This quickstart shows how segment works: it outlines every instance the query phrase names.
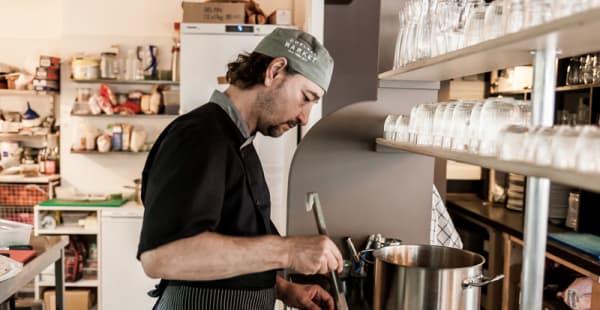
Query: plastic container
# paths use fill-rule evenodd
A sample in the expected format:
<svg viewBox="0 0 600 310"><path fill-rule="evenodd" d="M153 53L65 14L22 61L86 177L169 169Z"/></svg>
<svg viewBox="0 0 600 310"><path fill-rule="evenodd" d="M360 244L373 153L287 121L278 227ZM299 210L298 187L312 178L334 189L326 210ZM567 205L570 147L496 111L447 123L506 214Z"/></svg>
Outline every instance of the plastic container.
<svg viewBox="0 0 600 310"><path fill-rule="evenodd" d="M0 220L0 246L4 247L12 245L25 245L29 244L31 232L33 226L31 225L17 222L1 219Z"/></svg>
<svg viewBox="0 0 600 310"><path fill-rule="evenodd" d="M94 59L79 58L72 60L72 71L73 79L78 80L94 80L99 78L100 74L100 65L98 61Z"/></svg>

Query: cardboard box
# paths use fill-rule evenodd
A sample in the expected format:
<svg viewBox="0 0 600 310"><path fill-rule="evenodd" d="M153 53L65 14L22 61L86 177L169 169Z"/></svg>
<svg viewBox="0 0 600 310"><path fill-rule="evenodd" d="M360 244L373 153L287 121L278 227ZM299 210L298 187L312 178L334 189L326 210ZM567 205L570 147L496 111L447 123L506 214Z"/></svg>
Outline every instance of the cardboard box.
<svg viewBox="0 0 600 310"><path fill-rule="evenodd" d="M183 14L183 23L218 23L241 24L245 23L245 3L241 2L232 3L228 2L205 2L201 3L191 2L182 2Z"/></svg>
<svg viewBox="0 0 600 310"><path fill-rule="evenodd" d="M91 309L93 301L93 297L91 291L88 289L74 289L72 290L65 290L65 310L87 310ZM48 290L44 292L44 302L47 310L56 310L55 305L56 305L55 298L55 290Z"/></svg>
<svg viewBox="0 0 600 310"><path fill-rule="evenodd" d="M283 25L291 25L292 21L291 10L285 9L276 9L269 15L268 20L268 24Z"/></svg>

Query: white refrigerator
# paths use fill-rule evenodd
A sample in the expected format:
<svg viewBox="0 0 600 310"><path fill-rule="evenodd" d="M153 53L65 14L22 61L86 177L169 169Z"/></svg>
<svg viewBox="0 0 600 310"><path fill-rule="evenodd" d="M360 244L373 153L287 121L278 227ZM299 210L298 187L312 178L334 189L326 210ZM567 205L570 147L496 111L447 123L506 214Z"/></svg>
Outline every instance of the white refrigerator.
<svg viewBox="0 0 600 310"><path fill-rule="evenodd" d="M101 299L102 309L117 310L142 309L151 309L157 298L148 297L147 292L153 289L158 280L147 277L144 272L140 263L136 258L137 249L142 225L143 207L121 207L119 208L104 208L101 212L100 231L101 229L100 260L101 280L102 286Z"/></svg>
<svg viewBox="0 0 600 310"><path fill-rule="evenodd" d="M229 84L218 84L219 77L224 78L227 71L227 64L235 60L240 52L251 53L261 39L279 26L275 25L239 25L184 23L181 27L181 79L180 83L181 113L186 113L207 102L214 89L224 91ZM297 145L298 137L298 130L294 129L276 139L265 137L259 134L254 141L255 146L262 163L268 185L270 190L272 203L271 218L281 233L286 232L287 192L288 173L291 161Z"/></svg>

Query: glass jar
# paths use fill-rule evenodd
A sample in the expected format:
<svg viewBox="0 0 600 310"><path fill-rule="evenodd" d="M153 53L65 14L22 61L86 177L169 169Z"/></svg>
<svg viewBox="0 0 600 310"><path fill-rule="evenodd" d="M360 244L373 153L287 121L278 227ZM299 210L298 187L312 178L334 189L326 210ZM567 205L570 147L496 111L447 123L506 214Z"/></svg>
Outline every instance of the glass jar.
<svg viewBox="0 0 600 310"><path fill-rule="evenodd" d="M100 68L100 75L102 79L116 79L115 71L116 61L116 53L108 52L103 52L105 53L101 53Z"/></svg>

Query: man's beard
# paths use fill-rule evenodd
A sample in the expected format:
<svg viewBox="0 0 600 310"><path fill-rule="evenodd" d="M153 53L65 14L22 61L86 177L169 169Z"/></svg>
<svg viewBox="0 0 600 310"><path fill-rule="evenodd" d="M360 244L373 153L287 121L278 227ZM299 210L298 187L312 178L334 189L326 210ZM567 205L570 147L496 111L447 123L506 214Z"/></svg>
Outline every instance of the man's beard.
<svg viewBox="0 0 600 310"><path fill-rule="evenodd" d="M282 130L278 130L281 125L283 125L284 124L280 124L278 125L274 125L268 126L267 131L267 135L271 137L278 137L284 134L287 130L286 131ZM288 130L292 129L298 125L298 122L294 120L291 120L286 123L287 124L289 128Z"/></svg>

